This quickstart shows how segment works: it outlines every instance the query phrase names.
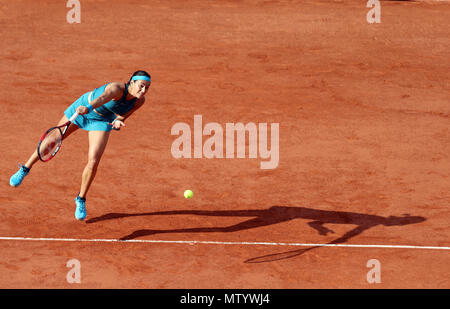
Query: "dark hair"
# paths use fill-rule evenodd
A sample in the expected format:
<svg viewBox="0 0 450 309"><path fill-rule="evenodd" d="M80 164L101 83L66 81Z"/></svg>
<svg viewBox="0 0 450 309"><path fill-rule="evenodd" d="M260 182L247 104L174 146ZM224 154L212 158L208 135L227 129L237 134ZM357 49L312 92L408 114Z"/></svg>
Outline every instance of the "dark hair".
<svg viewBox="0 0 450 309"><path fill-rule="evenodd" d="M139 71L134 72L130 78L127 84L129 84L131 81L132 77L137 76L145 76L151 78L151 75L145 71L141 70L137 70Z"/></svg>

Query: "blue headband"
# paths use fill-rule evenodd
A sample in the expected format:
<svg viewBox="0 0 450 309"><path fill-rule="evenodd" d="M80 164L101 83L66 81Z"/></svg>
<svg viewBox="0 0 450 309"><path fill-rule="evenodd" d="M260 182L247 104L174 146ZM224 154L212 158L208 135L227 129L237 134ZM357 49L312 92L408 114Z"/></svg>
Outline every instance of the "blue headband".
<svg viewBox="0 0 450 309"><path fill-rule="evenodd" d="M151 81L150 77L146 76L134 76L130 79L134 81L135 80L144 80L150 82L151 82Z"/></svg>

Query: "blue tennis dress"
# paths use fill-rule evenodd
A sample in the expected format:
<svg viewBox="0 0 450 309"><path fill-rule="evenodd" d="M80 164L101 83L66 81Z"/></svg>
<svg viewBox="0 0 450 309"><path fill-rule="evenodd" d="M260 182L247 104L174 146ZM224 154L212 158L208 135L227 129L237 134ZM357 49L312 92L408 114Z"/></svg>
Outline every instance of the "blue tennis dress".
<svg viewBox="0 0 450 309"><path fill-rule="evenodd" d="M123 96L118 101L112 100L106 103L87 114L78 116L74 122L78 127L87 131L106 131L108 132L112 130L112 125L109 124L115 119L117 115L123 116L133 108L136 102L136 98L126 101L126 97L128 93L128 84L126 84ZM106 87L109 83L84 94L67 108L64 113L68 119L75 113L77 107L82 106L88 106L88 104L100 96L104 92Z"/></svg>

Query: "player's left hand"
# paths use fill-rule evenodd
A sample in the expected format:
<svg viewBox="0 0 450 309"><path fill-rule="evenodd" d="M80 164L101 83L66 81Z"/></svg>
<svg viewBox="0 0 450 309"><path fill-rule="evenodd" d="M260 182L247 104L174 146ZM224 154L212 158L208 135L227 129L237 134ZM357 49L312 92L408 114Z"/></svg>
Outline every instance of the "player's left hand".
<svg viewBox="0 0 450 309"><path fill-rule="evenodd" d="M123 121L119 120L115 120L111 123L110 123L112 126L114 130L120 130L121 127L126 125L125 124Z"/></svg>

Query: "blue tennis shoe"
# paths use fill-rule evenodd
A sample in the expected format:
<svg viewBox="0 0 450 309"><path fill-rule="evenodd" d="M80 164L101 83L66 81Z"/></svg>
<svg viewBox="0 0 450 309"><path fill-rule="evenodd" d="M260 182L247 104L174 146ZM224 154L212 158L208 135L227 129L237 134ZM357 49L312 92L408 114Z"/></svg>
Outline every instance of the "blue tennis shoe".
<svg viewBox="0 0 450 309"><path fill-rule="evenodd" d="M11 176L10 180L10 184L12 187L16 187L20 185L22 182L25 176L27 176L30 171L31 170L23 165L19 164L19 169L15 174Z"/></svg>
<svg viewBox="0 0 450 309"><path fill-rule="evenodd" d="M79 196L78 195L75 199L76 208L75 213L75 218L78 220L83 220L85 219L87 214L86 209L86 199Z"/></svg>

